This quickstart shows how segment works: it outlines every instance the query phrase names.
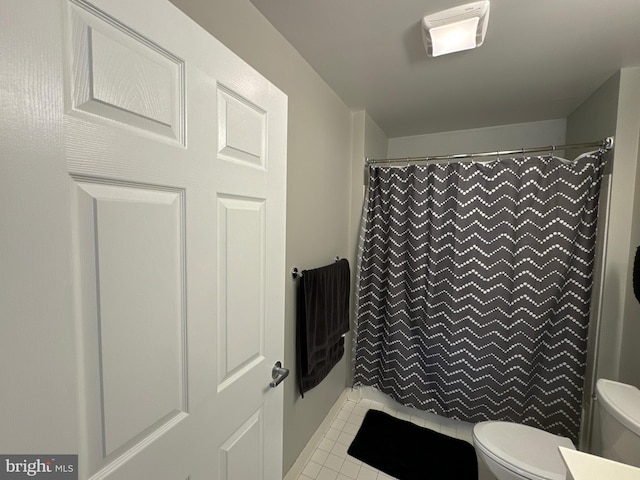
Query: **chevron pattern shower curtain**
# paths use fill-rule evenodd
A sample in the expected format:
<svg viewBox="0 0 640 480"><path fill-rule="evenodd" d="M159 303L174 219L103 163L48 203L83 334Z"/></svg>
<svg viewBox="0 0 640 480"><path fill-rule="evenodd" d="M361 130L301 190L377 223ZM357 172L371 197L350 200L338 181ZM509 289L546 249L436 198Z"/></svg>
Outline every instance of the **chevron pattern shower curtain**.
<svg viewBox="0 0 640 480"><path fill-rule="evenodd" d="M600 151L571 162L551 156L503 159L487 163L454 163L399 167L370 167L368 193L364 208L358 279L356 329L354 345L354 385L375 387L403 404L464 421L505 420L532 425L576 440L579 432L595 242L598 195L603 165Z"/></svg>

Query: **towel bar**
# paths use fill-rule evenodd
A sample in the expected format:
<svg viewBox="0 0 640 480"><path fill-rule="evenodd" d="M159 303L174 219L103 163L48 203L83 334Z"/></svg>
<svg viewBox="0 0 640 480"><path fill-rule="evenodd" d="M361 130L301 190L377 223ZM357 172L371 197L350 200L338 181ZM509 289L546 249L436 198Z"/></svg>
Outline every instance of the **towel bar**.
<svg viewBox="0 0 640 480"><path fill-rule="evenodd" d="M291 274L293 279L300 278L303 276L304 271L300 271L297 267L293 267L291 271ZM339 255L335 257L335 262L338 262L340 259Z"/></svg>

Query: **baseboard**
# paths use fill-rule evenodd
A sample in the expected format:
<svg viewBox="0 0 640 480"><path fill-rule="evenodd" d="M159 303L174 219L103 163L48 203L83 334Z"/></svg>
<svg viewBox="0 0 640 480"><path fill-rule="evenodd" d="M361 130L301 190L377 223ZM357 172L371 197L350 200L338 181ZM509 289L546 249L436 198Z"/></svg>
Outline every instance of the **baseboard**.
<svg viewBox="0 0 640 480"><path fill-rule="evenodd" d="M333 422L333 421L346 401L349 399L349 395L353 395L350 388L345 388L336 401L328 413L325 418L311 438L298 457L285 476L283 480L296 480L302 471Z"/></svg>

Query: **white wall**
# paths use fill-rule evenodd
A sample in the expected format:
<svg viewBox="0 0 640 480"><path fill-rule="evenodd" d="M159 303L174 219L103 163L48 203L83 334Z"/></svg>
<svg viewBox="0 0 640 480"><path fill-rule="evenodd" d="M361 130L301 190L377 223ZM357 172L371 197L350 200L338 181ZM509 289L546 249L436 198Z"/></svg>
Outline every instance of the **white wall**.
<svg viewBox="0 0 640 480"><path fill-rule="evenodd" d="M583 449L597 453L600 449L598 439L600 430L598 425L597 404L591 400L595 387L595 382L598 377L617 378L617 373L620 354L620 342L621 322L616 312L619 310L616 287L617 275L611 261L618 254L608 255L607 236L620 228L619 217L610 215L611 199L620 197L613 189L612 175L606 175L603 179L601 187L597 245L597 254L594 264L594 280L592 295L587 364L585 376L580 445ZM615 135L617 119L620 75L616 73L601 86L567 118L567 143L584 143ZM615 162L612 154L608 153L606 159L608 163L605 172L610 173Z"/></svg>
<svg viewBox="0 0 640 480"><path fill-rule="evenodd" d="M442 155L461 153L487 152L492 151L553 145L560 145L565 144L566 119L557 119L537 122L514 124L483 128L438 133L394 138L389 139L389 145L388 156L392 158L409 156Z"/></svg>
<svg viewBox="0 0 640 480"><path fill-rule="evenodd" d="M610 245L619 251L620 286L624 297L622 306L623 320L620 363L619 364L619 380L640 387L640 304L633 295L632 281L633 261L636 249L640 244L640 72L640 68L626 68L621 70L620 81L620 92L617 121L615 154L613 168L613 186L620 198L615 211L621 216L620 225L626 222L625 228L619 234L610 238Z"/></svg>
<svg viewBox="0 0 640 480"><path fill-rule="evenodd" d="M605 250L606 255L603 266L603 288L602 293L600 337L599 342L596 377L617 378L619 371L622 298L619 294L618 282L620 281L617 264L621 262L620 251L616 248L611 251ZM567 141L579 143L608 136L615 135L618 111L618 99L620 91L620 75L616 74L607 81L568 117L567 130ZM607 244L607 237L617 237L628 228L626 216L619 208L624 194L620 189L620 178L614 178L611 185L612 191L610 196L608 232L605 232L601 247ZM609 156L607 172L616 167L616 177L620 177L620 168L625 162L620 162ZM589 333L592 338L596 333L592 328ZM629 237L627 232L624 236Z"/></svg>
<svg viewBox="0 0 640 480"><path fill-rule="evenodd" d="M640 68L624 68L606 82L568 118L567 141L578 142L615 134L614 156L609 160L608 169L611 173L611 192L609 206L609 224L605 239L607 249L604 264L604 285L602 297L600 337L596 376L629 382L640 387L640 351L638 347L640 336L640 306L633 295L632 282L632 263L636 248L640 243L640 171L638 159L639 154L640 116Z"/></svg>
<svg viewBox="0 0 640 480"><path fill-rule="evenodd" d="M335 256L350 258L352 252L350 228L352 135L352 113L299 54L248 0L172 0L176 5L288 95L288 155L286 260L288 269L296 266L301 269L317 267L332 262ZM291 370L291 378L284 382L284 432L283 471L287 472L345 387L345 379L348 375L348 360L344 357L321 384L300 398L295 379L295 281L288 276L285 294L285 352L284 365Z"/></svg>
<svg viewBox="0 0 640 480"><path fill-rule="evenodd" d="M640 68L624 68L606 82L568 118L567 139L572 142L580 142L615 134L615 144L613 154L609 159L609 166L611 189L608 202L608 223L601 246L606 251L602 266L603 284L600 296L600 331L590 330L590 337L599 332L598 353L590 362L595 362L595 378L607 378L624 382L640 387L640 306L633 295L632 282L632 263L636 248L640 243L640 164L639 160L640 110ZM594 410L593 431L588 448L596 454L600 452L599 429L599 415ZM590 399L587 395L585 405L587 411ZM589 387L588 378L584 388Z"/></svg>

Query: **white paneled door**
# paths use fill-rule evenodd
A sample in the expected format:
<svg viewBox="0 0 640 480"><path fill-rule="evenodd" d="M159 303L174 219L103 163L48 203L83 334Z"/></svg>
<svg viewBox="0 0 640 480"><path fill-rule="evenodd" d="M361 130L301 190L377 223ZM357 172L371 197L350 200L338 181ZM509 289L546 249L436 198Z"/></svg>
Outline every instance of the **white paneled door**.
<svg viewBox="0 0 640 480"><path fill-rule="evenodd" d="M271 388L273 366L283 358L286 140L287 97L166 0L0 0L0 93L2 100L0 178L0 353L2 393L0 397L0 454L79 454L79 479L197 480L201 479L274 480L282 478L282 387Z"/></svg>

